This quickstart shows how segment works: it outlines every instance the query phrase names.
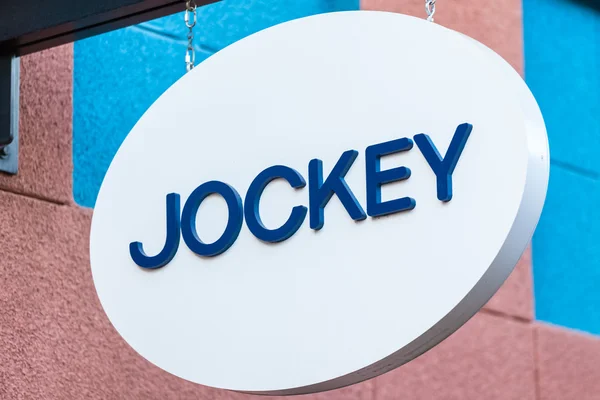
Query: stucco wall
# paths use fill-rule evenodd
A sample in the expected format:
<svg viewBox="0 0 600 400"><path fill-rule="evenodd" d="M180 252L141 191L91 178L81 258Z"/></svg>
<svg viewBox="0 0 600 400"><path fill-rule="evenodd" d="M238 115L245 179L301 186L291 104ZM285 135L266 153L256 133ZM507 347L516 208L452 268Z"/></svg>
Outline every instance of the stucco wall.
<svg viewBox="0 0 600 400"><path fill-rule="evenodd" d="M248 399L252 397L193 385L163 372L140 357L118 336L103 313L93 288L88 257L88 238L91 210L77 206L72 197L72 126L73 46L64 46L22 58L20 173L16 176L0 175L0 237L2 245L0 264L0 399ZM515 271L500 291L481 312L442 344L411 363L379 378L341 390L302 398L309 399L446 399L583 400L600 398L600 343L596 338L533 322L533 306L530 252L527 252ZM469 0L455 0L450 7L439 1L438 22L473 36L496 50L521 71L523 63L522 52L521 5L518 0L491 1L484 7L473 7ZM423 9L420 1L364 0L362 8L391 10L423 16Z"/></svg>

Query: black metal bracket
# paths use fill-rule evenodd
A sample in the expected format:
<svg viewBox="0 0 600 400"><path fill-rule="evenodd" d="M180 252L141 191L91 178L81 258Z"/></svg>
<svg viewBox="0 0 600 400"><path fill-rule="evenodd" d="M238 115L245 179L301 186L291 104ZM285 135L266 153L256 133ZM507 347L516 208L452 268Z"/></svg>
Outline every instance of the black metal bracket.
<svg viewBox="0 0 600 400"><path fill-rule="evenodd" d="M0 171L12 174L16 174L18 170L18 142L19 120L19 103L20 65L19 58L15 56L4 55L0 55Z"/></svg>
<svg viewBox="0 0 600 400"><path fill-rule="evenodd" d="M22 0L0 0L0 170L14 174L17 172L18 159L19 63L18 57L92 36L182 11L185 9L185 0L100 0L77 2L70 0L47 0L25 5ZM212 3L219 0L196 0L197 7Z"/></svg>
<svg viewBox="0 0 600 400"><path fill-rule="evenodd" d="M185 10L185 0L100 0L77 2L70 0L54 0L36 1L32 4L27 5L21 0L0 0L0 54L12 54L21 56L78 40L143 22ZM198 7L218 1L219 0L195 0Z"/></svg>

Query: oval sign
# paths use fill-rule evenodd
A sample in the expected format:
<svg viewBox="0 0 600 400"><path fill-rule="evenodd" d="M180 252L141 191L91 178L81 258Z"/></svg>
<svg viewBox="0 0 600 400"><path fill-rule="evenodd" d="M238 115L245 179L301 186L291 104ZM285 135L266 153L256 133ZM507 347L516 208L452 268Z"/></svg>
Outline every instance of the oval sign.
<svg viewBox="0 0 600 400"><path fill-rule="evenodd" d="M196 383L239 391L272 394L300 394L333 389L377 376L417 357L458 329L485 304L509 275L533 233L543 205L548 179L548 141L538 106L519 75L500 57L474 40L424 20L391 13L362 11L325 14L288 22L247 37L212 56L169 88L137 123L117 153L105 177L94 211L91 235L91 262L94 282L103 307L114 327L139 354L168 372Z"/></svg>

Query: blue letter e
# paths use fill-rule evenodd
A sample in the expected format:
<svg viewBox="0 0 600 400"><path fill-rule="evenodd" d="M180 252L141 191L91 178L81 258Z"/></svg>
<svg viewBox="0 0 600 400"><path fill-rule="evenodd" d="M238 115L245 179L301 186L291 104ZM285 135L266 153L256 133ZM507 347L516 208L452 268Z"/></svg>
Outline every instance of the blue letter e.
<svg viewBox="0 0 600 400"><path fill-rule="evenodd" d="M429 136L425 134L418 134L414 136L414 140L437 178L437 196L440 201L449 202L452 198L452 175L455 168L473 127L471 124L465 123L458 126L452 139L444 158L442 158Z"/></svg>
<svg viewBox="0 0 600 400"><path fill-rule="evenodd" d="M413 209L416 203L414 199L409 197L405 197L385 202L381 202L381 186L384 184L407 179L411 176L411 170L405 167L401 167L380 171L380 160L381 156L389 155L395 153L412 149L413 145L412 139L403 138L367 147L365 156L366 172L367 210L368 214L372 217L381 216Z"/></svg>

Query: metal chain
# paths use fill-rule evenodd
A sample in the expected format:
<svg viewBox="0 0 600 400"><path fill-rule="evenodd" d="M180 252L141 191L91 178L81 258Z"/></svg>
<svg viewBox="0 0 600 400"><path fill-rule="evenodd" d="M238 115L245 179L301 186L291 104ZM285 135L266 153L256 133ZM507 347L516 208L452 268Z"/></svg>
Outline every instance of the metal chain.
<svg viewBox="0 0 600 400"><path fill-rule="evenodd" d="M436 11L435 4L436 4L436 0L426 0L425 3L425 9L428 16L426 21L433 22L434 22L434 15Z"/></svg>
<svg viewBox="0 0 600 400"><path fill-rule="evenodd" d="M186 0L186 8L185 12L184 17L185 24L188 29L187 40L188 38L188 43L186 52L185 56L185 60L186 68L187 72L191 71L195 65L195 52L193 42L194 37L193 34L193 29L197 22L197 8L195 0Z"/></svg>

